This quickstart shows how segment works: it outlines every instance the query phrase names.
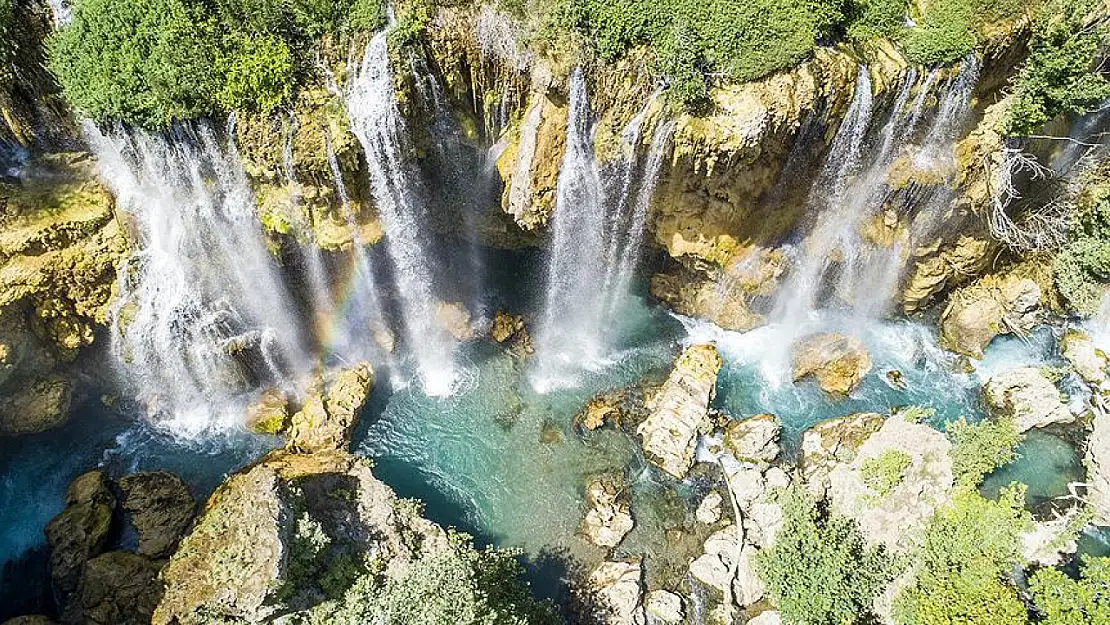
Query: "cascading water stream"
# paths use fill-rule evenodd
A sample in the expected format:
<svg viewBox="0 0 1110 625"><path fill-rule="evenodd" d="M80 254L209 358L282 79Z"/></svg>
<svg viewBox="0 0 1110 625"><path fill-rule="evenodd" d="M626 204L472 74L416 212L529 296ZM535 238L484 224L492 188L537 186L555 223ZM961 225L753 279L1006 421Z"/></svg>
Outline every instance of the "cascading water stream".
<svg viewBox="0 0 1110 625"><path fill-rule="evenodd" d="M366 48L362 60L355 70L346 95L347 107L352 129L362 145L369 168L372 192L386 232L385 246L390 258L403 316L402 324L408 348L414 356L419 374L426 392L437 395L450 394L456 375L453 359L456 343L438 321L431 269L428 265L432 258L424 229L429 222L419 186L419 178L407 160L405 123L397 107L389 61L387 36L389 28L372 37Z"/></svg>
<svg viewBox="0 0 1110 625"><path fill-rule="evenodd" d="M211 429L230 426L240 420L247 393L264 384L286 385L311 366L296 315L277 266L266 247L250 188L230 138L223 148L209 128L178 128L172 137L119 130L104 134L88 123L84 133L96 153L102 177L114 191L119 207L133 218L141 248L120 275L120 298L113 315L113 351L150 412L173 434L193 437Z"/></svg>

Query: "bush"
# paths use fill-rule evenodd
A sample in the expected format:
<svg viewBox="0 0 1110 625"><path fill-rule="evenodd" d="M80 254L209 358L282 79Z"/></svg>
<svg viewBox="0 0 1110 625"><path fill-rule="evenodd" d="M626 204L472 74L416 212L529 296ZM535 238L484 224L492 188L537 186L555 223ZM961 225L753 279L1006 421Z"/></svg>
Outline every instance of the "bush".
<svg viewBox="0 0 1110 625"><path fill-rule="evenodd" d="M888 449L877 457L870 458L861 465L861 474L865 483L880 496L884 496L890 493L903 479L907 470L912 464L912 456L900 450Z"/></svg>
<svg viewBox="0 0 1110 625"><path fill-rule="evenodd" d="M1104 625L1110 622L1110 558L1098 558L1083 555L1079 579L1074 579L1057 569L1049 568L1037 571L1030 580L1030 588L1037 611L1041 616L1043 625Z"/></svg>
<svg viewBox="0 0 1110 625"><path fill-rule="evenodd" d="M901 33L905 20L907 7L904 0L854 0L851 4L847 32L850 39L857 41L863 41L879 37L894 38Z"/></svg>
<svg viewBox="0 0 1110 625"><path fill-rule="evenodd" d="M927 528L920 556L920 569L913 583L897 596L894 607L895 621L901 625L1020 625L1028 622L1026 607L1007 575L1021 562L1021 536L1030 521L1024 509L1025 490L1022 485L1013 485L1002 492L998 501L991 501L982 497L973 485L960 485L956 490L950 503L937 512Z"/></svg>
<svg viewBox="0 0 1110 625"><path fill-rule="evenodd" d="M758 552L755 562L758 574L765 583L772 602L782 613L783 621L795 625L842 625L856 622L869 612L875 596L896 574L895 566L882 547L868 548L854 520L835 515L823 518L811 497L803 488L793 488L783 492L784 523L771 547Z"/></svg>
<svg viewBox="0 0 1110 625"><path fill-rule="evenodd" d="M224 83L217 100L225 110L255 109L268 112L291 98L295 76L293 57L288 45L282 40L271 34L252 40L239 40L227 54L221 57L218 69L224 75Z"/></svg>
<svg viewBox="0 0 1110 625"><path fill-rule="evenodd" d="M1096 182L1079 200L1068 241L1054 260L1053 273L1057 289L1070 306L1081 313L1092 314L1099 309L1106 283L1110 278L1110 185Z"/></svg>
<svg viewBox="0 0 1110 625"><path fill-rule="evenodd" d="M1027 136L1061 113L1086 114L1110 96L1110 83L1097 69L1096 57L1106 38L1107 30L1103 22L1085 27L1084 22L1099 0L1055 0L1041 9L1035 22L1029 57L1013 80L1014 99L1003 122L1002 132L1011 136Z"/></svg>
<svg viewBox="0 0 1110 625"><path fill-rule="evenodd" d="M953 471L957 481L971 485L978 485L987 474L1016 459L1016 449L1023 438L1012 419L986 420L973 424L963 417L947 425L947 433L953 445L951 453L953 461Z"/></svg>
<svg viewBox="0 0 1110 625"><path fill-rule="evenodd" d="M946 64L959 60L973 50L977 41L974 25L974 10L969 0L937 0L930 4L916 27L909 30L902 42L907 57L914 62L926 65Z"/></svg>

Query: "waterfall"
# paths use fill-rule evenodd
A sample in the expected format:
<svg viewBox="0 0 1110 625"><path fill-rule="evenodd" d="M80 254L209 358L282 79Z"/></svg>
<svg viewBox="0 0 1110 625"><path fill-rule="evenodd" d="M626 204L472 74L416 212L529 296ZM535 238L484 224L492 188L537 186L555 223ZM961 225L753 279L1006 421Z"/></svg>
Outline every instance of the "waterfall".
<svg viewBox="0 0 1110 625"><path fill-rule="evenodd" d="M406 128L397 106L389 60L387 29L374 36L367 45L360 65L355 68L346 96L351 127L365 151L373 196L386 232L385 245L392 267L403 317L402 324L407 345L414 355L419 375L427 393L440 395L449 393L455 377L453 358L455 341L438 322L431 267L427 266L432 257L424 229L429 222L426 207L422 201L418 175L406 158Z"/></svg>
<svg viewBox="0 0 1110 625"><path fill-rule="evenodd" d="M314 241L314 236L309 225L305 220L301 211L303 198L296 174L293 155L293 136L296 131L296 117L291 115L289 128L285 133L283 149L282 173L286 183L290 189L291 214L298 232L298 250L303 263L314 313L323 320L333 319L334 307L329 287L329 281L320 248Z"/></svg>
<svg viewBox="0 0 1110 625"><path fill-rule="evenodd" d="M606 352L618 306L627 293L641 256L642 242L652 198L673 129L669 122L656 125L649 154L642 164L638 154L645 116L654 99L654 95L620 134L625 156L606 166L598 165L592 146L593 121L584 73L579 68L572 72L566 130L566 149L559 173L543 315L537 342L537 387L544 388L582 367L599 364Z"/></svg>
<svg viewBox="0 0 1110 625"><path fill-rule="evenodd" d="M175 434L192 437L210 429L229 426L240 420L247 393L265 384L285 383L311 366L296 317L276 263L266 247L252 194L231 138L222 145L208 126L177 128L170 136L118 130L104 134L88 123L84 133L97 155L101 175L113 191L121 210L133 219L140 249L120 272L118 304L112 314L112 351L153 416Z"/></svg>

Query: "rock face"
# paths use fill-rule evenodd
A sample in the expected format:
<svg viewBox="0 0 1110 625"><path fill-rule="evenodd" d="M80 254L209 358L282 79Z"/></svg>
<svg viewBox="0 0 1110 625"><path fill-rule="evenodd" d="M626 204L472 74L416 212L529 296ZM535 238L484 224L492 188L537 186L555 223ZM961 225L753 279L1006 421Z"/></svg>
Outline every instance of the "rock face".
<svg viewBox="0 0 1110 625"><path fill-rule="evenodd" d="M68 622L78 622L87 625L148 625L162 594L161 586L157 580L160 565L143 556L123 551L113 551L94 558L87 563L77 596L67 610L64 620Z"/></svg>
<svg viewBox="0 0 1110 625"><path fill-rule="evenodd" d="M643 447L649 460L676 478L682 479L693 464L698 436L710 429L708 410L715 393L717 375L722 363L720 356L713 345L696 345L686 349L676 361L671 373L662 388L649 404L651 414L636 430L643 439Z"/></svg>
<svg viewBox="0 0 1110 625"><path fill-rule="evenodd" d="M983 351L992 340L1000 334L1015 333L1023 334L1036 326L1040 319L1041 291L1037 283L1028 278L987 276L977 282L954 293L941 317L941 334L944 345L952 351L977 358L982 358Z"/></svg>
<svg viewBox="0 0 1110 625"><path fill-rule="evenodd" d="M93 471L77 477L70 485L66 495L66 508L46 526L45 533L50 550L51 574L55 596L60 605L66 605L77 590L86 562L103 551L112 525L112 518L116 503L103 472Z"/></svg>
<svg viewBox="0 0 1110 625"><path fill-rule="evenodd" d="M1095 524L1105 526L1110 526L1110 415L1104 409L1096 412L1092 427L1092 431L1087 443L1087 451L1085 457L1085 463L1087 471L1088 499L1095 511L1096 517Z"/></svg>
<svg viewBox="0 0 1110 625"><path fill-rule="evenodd" d="M722 516L722 509L723 499L720 494L715 491L712 491L705 496L698 506L695 513L695 517L698 522L708 525L712 525L718 522Z"/></svg>
<svg viewBox="0 0 1110 625"><path fill-rule="evenodd" d="M1107 379L1107 367L1110 361L1105 353L1096 347L1090 336L1083 332L1074 329L1066 332L1062 338L1061 347L1061 352L1063 356L1086 382L1093 385L1098 385Z"/></svg>
<svg viewBox="0 0 1110 625"><path fill-rule="evenodd" d="M613 548L617 546L628 532L635 526L630 511L631 497L628 489L619 476L603 474L591 479L586 490L586 497L589 508L582 525L582 531L592 543L602 547Z"/></svg>
<svg viewBox="0 0 1110 625"><path fill-rule="evenodd" d="M690 564L690 573L698 580L722 592L729 591L732 599L737 605L744 607L755 604L762 599L765 593L765 588L755 571L753 557L758 550L755 546L744 541L743 532L738 533L735 525L731 525L709 536L704 546L705 553Z"/></svg>
<svg viewBox="0 0 1110 625"><path fill-rule="evenodd" d="M288 427L289 417L289 401L284 393L275 389L271 389L264 392L261 397L247 408L246 423L247 428L252 432L268 434L277 434L282 432Z"/></svg>
<svg viewBox="0 0 1110 625"><path fill-rule="evenodd" d="M908 422L900 414L889 418L857 448L852 462L836 464L829 473L828 496L835 511L857 521L861 531L869 542L884 545L894 553L904 552L919 543L924 534L926 524L936 509L948 501L954 481L950 454L951 444L943 433L923 424ZM894 457L905 459L900 463L888 463L882 471L884 461Z"/></svg>
<svg viewBox="0 0 1110 625"><path fill-rule="evenodd" d="M828 488L832 471L839 465L852 463L856 458L863 443L883 426L884 416L874 413L860 413L825 421L816 425L805 432L802 439L802 474L808 489L820 497L824 496Z"/></svg>
<svg viewBox="0 0 1110 625"><path fill-rule="evenodd" d="M708 320L725 329L740 331L748 330L761 325L764 321L762 316L752 311L742 293L738 293L732 289L720 289L715 282L708 280L698 280L697 276L666 273L660 273L652 276L650 284L650 293L679 314Z"/></svg>
<svg viewBox="0 0 1110 625"><path fill-rule="evenodd" d="M591 572L588 583L596 605L597 616L608 625L645 625L646 621L645 611L642 602L643 589L642 584L643 571L639 559L624 561L609 561L601 563Z"/></svg>
<svg viewBox="0 0 1110 625"><path fill-rule="evenodd" d="M1030 367L1007 370L996 374L987 381L983 388L983 396L992 414L997 418L1013 418L1020 433L1031 429L1059 423L1069 423L1074 421L1075 417L1061 400L1059 391L1040 369Z"/></svg>
<svg viewBox="0 0 1110 625"><path fill-rule="evenodd" d="M768 414L754 416L746 420L730 422L725 430L725 445L737 459L743 462L771 462L777 457L780 451L778 439L781 430L781 426L776 417Z"/></svg>
<svg viewBox="0 0 1110 625"><path fill-rule="evenodd" d="M837 334L821 334L802 339L794 348L792 367L792 376L795 382L811 375L815 377L821 389L830 395L843 396L850 393L870 370L872 365L868 351L861 341L855 338Z"/></svg>
<svg viewBox="0 0 1110 625"><path fill-rule="evenodd" d="M363 362L353 367L336 372L329 372L319 376L308 393L303 406L292 418L292 424L286 446L292 450L307 451L338 450L349 444L350 434L360 410L368 397L374 382L373 371L369 363Z"/></svg>
<svg viewBox="0 0 1110 625"><path fill-rule="evenodd" d="M171 555L196 513L196 504L186 484L177 476L164 472L134 474L122 478L119 484L123 494L121 506L129 515L139 537L138 554L154 559L166 558Z"/></svg>
<svg viewBox="0 0 1110 625"><path fill-rule="evenodd" d="M674 593L666 590L657 590L649 593L646 606L647 615L654 620L664 623L681 623L684 617L682 597Z"/></svg>

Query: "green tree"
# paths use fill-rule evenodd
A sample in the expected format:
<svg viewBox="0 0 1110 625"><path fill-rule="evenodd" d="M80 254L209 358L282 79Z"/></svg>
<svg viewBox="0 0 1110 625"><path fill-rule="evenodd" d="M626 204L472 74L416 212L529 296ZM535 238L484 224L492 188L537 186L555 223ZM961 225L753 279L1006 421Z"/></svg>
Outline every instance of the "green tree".
<svg viewBox="0 0 1110 625"><path fill-rule="evenodd" d="M1002 492L997 502L983 498L974 486L965 484L957 487L951 502L938 511L928 526L920 554L919 570L912 584L898 595L895 601L894 619L901 625L1021 625L1028 622L1026 608L1007 575L1021 562L1020 539L1030 520L1024 509L1025 491L1022 485L1013 485Z"/></svg>
<svg viewBox="0 0 1110 625"><path fill-rule="evenodd" d="M974 9L969 0L937 0L930 3L916 27L908 30L902 44L908 58L917 63L928 65L947 64L958 60L973 50L977 42L974 19Z"/></svg>
<svg viewBox="0 0 1110 625"><path fill-rule="evenodd" d="M987 474L1016 459L1016 450L1023 438L1012 419L985 420L974 424L968 422L963 416L947 426L947 434L953 445L951 452L953 463L953 471L958 481L972 485L978 485Z"/></svg>
<svg viewBox="0 0 1110 625"><path fill-rule="evenodd" d="M1078 200L1068 241L1056 256L1053 265L1053 276L1058 290L1071 307L1082 313L1093 314L1101 303L1105 283L1110 280L1110 184L1101 179L1094 179ZM1095 176L1105 176L1105 172L1096 172Z"/></svg>
<svg viewBox="0 0 1110 625"><path fill-rule="evenodd" d="M875 596L895 575L896 568L882 547L868 547L855 522L839 515L823 516L809 494L804 489L794 488L783 492L784 523L772 546L758 553L755 561L758 573L767 586L772 603L781 611L784 622L794 625L849 625L857 622L869 612Z"/></svg>
<svg viewBox="0 0 1110 625"><path fill-rule="evenodd" d="M1084 556L1079 579L1073 579L1058 569L1048 568L1037 571L1030 580L1030 588L1037 611L1042 616L1042 625L1110 625L1110 558L1099 558Z"/></svg>
<svg viewBox="0 0 1110 625"><path fill-rule="evenodd" d="M1107 29L1104 17L1089 23L1088 19L1101 0L1052 0L1041 9L1035 22L1029 56L1012 82L1014 99L1003 121L1003 133L1013 136L1025 136L1034 133L1060 113L1085 114L1110 96L1110 81L1098 70L1096 61L1102 47L1107 41Z"/></svg>

